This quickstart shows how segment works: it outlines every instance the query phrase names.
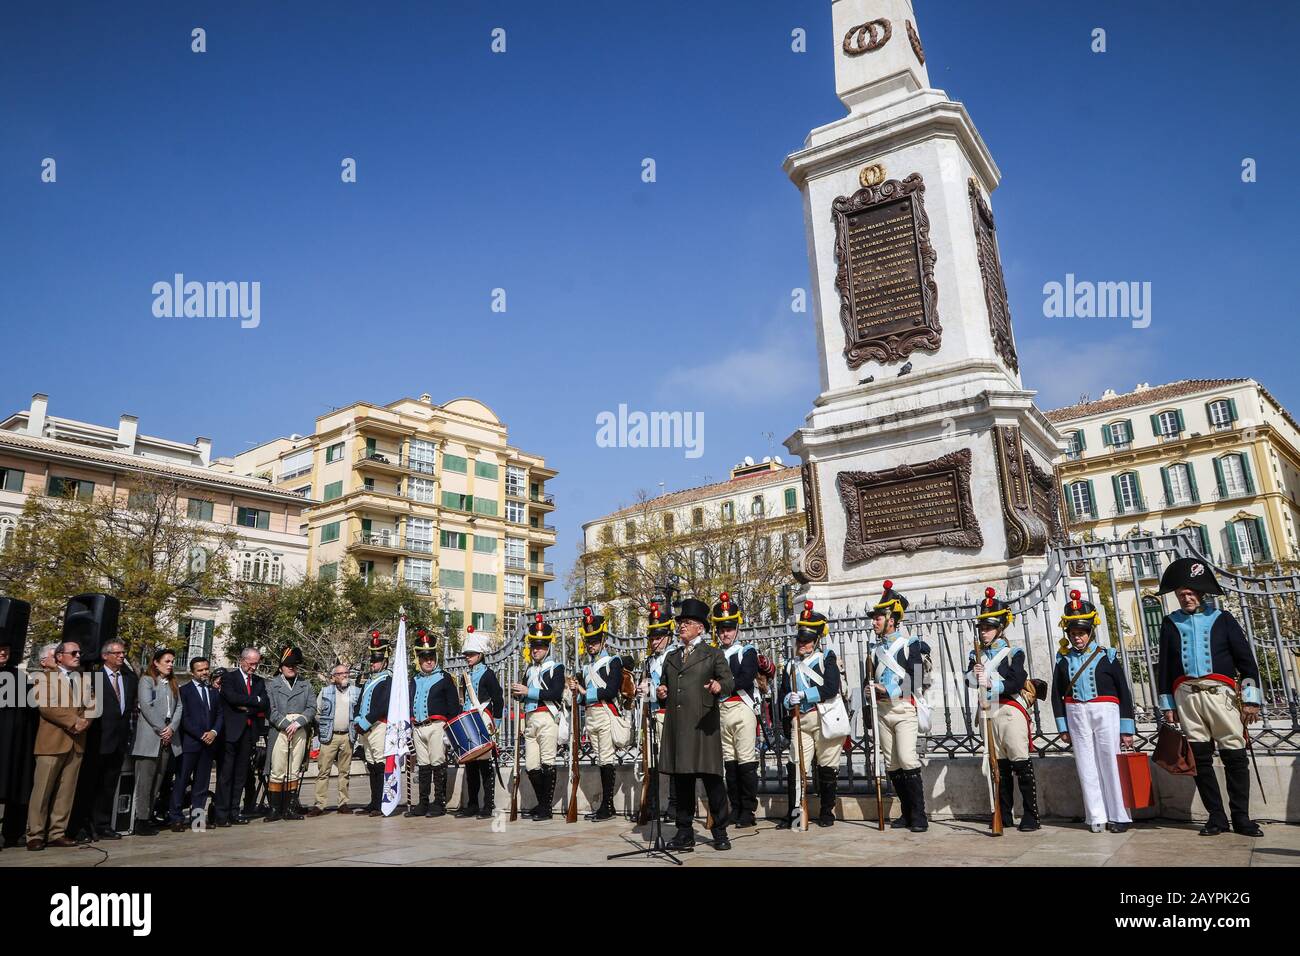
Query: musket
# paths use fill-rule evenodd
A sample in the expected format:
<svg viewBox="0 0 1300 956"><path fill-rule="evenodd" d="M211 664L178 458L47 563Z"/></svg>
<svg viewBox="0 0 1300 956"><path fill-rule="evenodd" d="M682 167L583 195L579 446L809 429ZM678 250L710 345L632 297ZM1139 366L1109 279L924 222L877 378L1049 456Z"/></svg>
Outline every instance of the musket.
<svg viewBox="0 0 1300 956"><path fill-rule="evenodd" d="M642 709L641 748L643 777L640 794L640 803L637 820L638 825L642 826L650 823L650 793L651 783L649 722L651 718L651 704L649 691L647 692ZM648 681L650 669L650 656L647 656L644 666L640 683Z"/></svg>
<svg viewBox="0 0 1300 956"><path fill-rule="evenodd" d="M571 710L570 771L570 778L569 797L566 812L566 823L577 823L577 801L579 789L579 765L581 730L579 719L578 690L572 691Z"/></svg>
<svg viewBox="0 0 1300 956"><path fill-rule="evenodd" d="M1003 835L1003 823L1000 799L1000 770L997 763L996 746L991 729L991 722L987 715L987 702L985 708L986 714L984 722L984 729L990 769L990 780L992 811L992 833L996 836Z"/></svg>
<svg viewBox="0 0 1300 956"><path fill-rule="evenodd" d="M1256 756L1253 749L1253 742L1245 716L1244 709L1244 702L1240 693L1237 694L1237 706L1243 727L1243 735L1252 766L1254 770L1261 798L1267 805L1267 800ZM1260 710L1261 714L1263 709L1261 704Z"/></svg>
<svg viewBox="0 0 1300 956"><path fill-rule="evenodd" d="M883 802L881 754L879 744L879 723L877 701L873 684L875 661L874 648L869 651L871 658L871 670L868 682L872 724L872 751L873 773L875 783L878 823L878 828L882 833L885 829L885 811Z"/></svg>
<svg viewBox="0 0 1300 956"><path fill-rule="evenodd" d="M524 745L524 722L521 701L515 699L513 707L518 731L517 735L513 766L514 775L511 788L511 800L509 816L509 822L516 822L519 814L520 762L520 755Z"/></svg>
<svg viewBox="0 0 1300 956"><path fill-rule="evenodd" d="M809 814L807 796L807 781L803 758L803 750L800 723L800 709L797 700L792 708L791 735L794 739L795 749L798 796L800 819L799 829L806 831L809 827ZM796 692L796 673L797 661L788 661L791 693Z"/></svg>

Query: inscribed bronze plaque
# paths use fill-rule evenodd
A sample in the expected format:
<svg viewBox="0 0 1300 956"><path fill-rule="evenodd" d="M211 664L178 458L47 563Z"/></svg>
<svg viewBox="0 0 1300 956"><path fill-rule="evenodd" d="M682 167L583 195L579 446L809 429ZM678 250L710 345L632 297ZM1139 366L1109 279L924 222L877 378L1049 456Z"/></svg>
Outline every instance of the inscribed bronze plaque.
<svg viewBox="0 0 1300 956"><path fill-rule="evenodd" d="M877 472L841 472L836 479L846 516L845 565L890 552L911 552L923 547L941 546L978 548L984 544L970 496L971 454L967 448L931 461Z"/></svg>
<svg viewBox="0 0 1300 956"><path fill-rule="evenodd" d="M916 350L938 351L942 332L936 308L937 288L933 276L936 255L929 241L929 223L923 205L924 183L915 172L902 181L892 180L863 188L849 197L838 197L832 204L836 233L837 287L841 302L841 321L846 337L844 354L850 368L856 369L867 361L898 362Z"/></svg>

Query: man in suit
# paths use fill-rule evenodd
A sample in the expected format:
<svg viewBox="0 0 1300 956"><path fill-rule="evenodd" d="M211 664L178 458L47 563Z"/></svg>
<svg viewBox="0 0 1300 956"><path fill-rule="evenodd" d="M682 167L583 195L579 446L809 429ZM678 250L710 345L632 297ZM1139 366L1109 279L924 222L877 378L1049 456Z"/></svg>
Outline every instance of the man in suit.
<svg viewBox="0 0 1300 956"><path fill-rule="evenodd" d="M202 819L206 812L212 763L222 734L225 708L214 690L209 685L210 663L206 658L198 657L190 661L191 681L180 689L182 754L180 764L173 783L170 810L170 825L173 832L183 832L187 827L181 810L187 785L192 789L191 815Z"/></svg>
<svg viewBox="0 0 1300 956"><path fill-rule="evenodd" d="M221 682L220 697L224 711L224 730L222 739L214 813L214 825L221 827L246 824L249 820L240 813L240 801L245 787L252 750L262 733L266 716L269 710L269 697L263 679L254 672L261 660L260 652L253 648L245 648L240 655L238 669L225 674Z"/></svg>
<svg viewBox="0 0 1300 956"><path fill-rule="evenodd" d="M136 707L137 677L125 665L125 647L120 640L112 639L101 647L103 663L96 677L101 702L100 717L91 726L74 809L73 833L84 833L92 839L120 840L115 827L113 804L124 761L129 748L132 718Z"/></svg>
<svg viewBox="0 0 1300 956"><path fill-rule="evenodd" d="M33 681L39 718L35 744L35 772L28 813L27 850L38 851L47 847L72 847L78 844L67 835L88 730L94 715L94 697L80 670L81 649L77 643L68 641L56 645L54 656L55 668L39 675Z"/></svg>
<svg viewBox="0 0 1300 956"><path fill-rule="evenodd" d="M734 693L735 680L724 652L703 640L710 621L710 606L700 600L689 599L682 601L678 617L678 636L682 644L667 655L656 695L664 705L665 715L659 762L660 771L673 776L677 833L666 846L675 853L694 850L693 816L697 778L703 781L713 822L713 849L721 851L732 849L727 835L728 801L725 783L721 732L720 703Z"/></svg>

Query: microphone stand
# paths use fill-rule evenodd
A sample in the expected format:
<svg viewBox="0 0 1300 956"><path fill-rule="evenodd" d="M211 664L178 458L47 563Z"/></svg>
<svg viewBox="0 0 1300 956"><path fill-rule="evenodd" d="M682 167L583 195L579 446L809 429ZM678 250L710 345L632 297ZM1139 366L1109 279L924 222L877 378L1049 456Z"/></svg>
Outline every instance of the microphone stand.
<svg viewBox="0 0 1300 956"><path fill-rule="evenodd" d="M657 722L651 712L647 725L648 734L642 745L649 747L649 773L653 782L650 788L650 799L651 815L646 834L648 846L607 856L607 860L644 856L655 858L663 858L676 865L682 865L682 860L667 849L666 842L663 837L659 795L660 791L659 781L656 732ZM650 709L651 703L648 696L645 707Z"/></svg>

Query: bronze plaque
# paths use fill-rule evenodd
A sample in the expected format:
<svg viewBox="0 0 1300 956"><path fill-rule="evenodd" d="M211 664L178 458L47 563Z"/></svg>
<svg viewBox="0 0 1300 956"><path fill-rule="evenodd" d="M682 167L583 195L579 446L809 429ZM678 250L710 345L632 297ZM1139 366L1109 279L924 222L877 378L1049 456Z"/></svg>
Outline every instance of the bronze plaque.
<svg viewBox="0 0 1300 956"><path fill-rule="evenodd" d="M837 287L841 300L841 321L846 334L845 356L850 368L856 369L867 361L898 362L916 350L938 351L942 332L936 309L937 289L933 276L936 255L929 242L929 224L923 206L924 183L917 173L902 181L892 180L863 188L850 197L839 197L832 203L836 233Z"/></svg>
<svg viewBox="0 0 1300 956"><path fill-rule="evenodd" d="M844 555L845 565L890 552L911 552L923 547L940 546L979 548L984 542L974 513L970 492L971 454L967 448L931 461L877 472L841 472L836 479L846 515L846 537Z"/></svg>

